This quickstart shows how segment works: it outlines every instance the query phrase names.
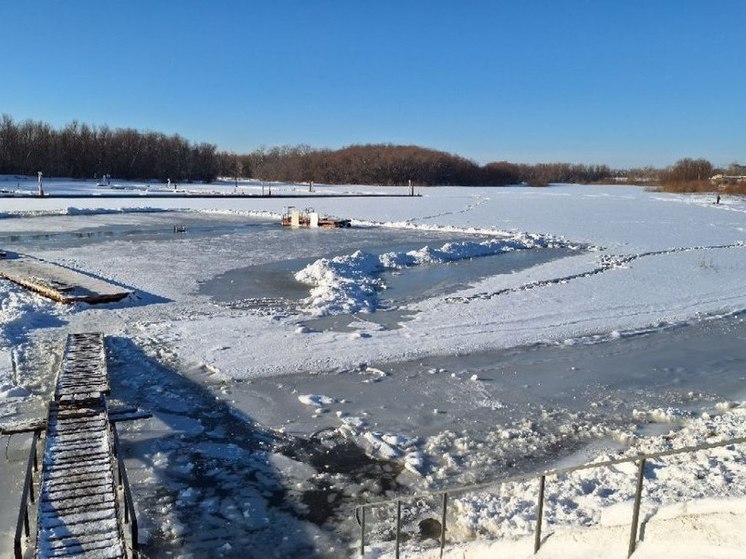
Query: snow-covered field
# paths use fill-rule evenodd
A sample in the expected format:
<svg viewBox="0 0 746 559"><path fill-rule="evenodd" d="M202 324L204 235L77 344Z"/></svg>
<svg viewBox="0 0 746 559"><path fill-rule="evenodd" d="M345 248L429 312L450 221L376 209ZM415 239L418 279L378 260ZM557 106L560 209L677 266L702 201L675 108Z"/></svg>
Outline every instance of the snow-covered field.
<svg viewBox="0 0 746 559"><path fill-rule="evenodd" d="M431 188L415 198L328 198L294 203L353 220L353 229L342 231L283 231L276 222L287 199L108 199L0 198L0 249L24 252L85 271L132 289L135 295L116 305L62 307L0 280L0 421L35 415L48 395L65 331L97 330L111 336L113 397L155 410L155 418L122 431L129 446L132 477L151 551L205 557L207 544L224 556L245 554L249 533L255 553L345 555L354 527L348 519L356 498L382 499L388 490L421 490L614 456L743 435L744 351L746 200L725 197L718 206L711 197L661 194L634 187L557 185L547 188ZM669 460L648 475L644 510L651 535L640 546L639 556L684 556L656 546L655 520L671 522L677 507L712 512L733 532L744 523L745 465L742 445ZM561 527L603 530L627 522L634 474L621 469L583 472L548 487L547 521L557 530L539 556L602 556L581 546L584 535L560 545ZM520 538L530 534L535 488L529 484L461 496L453 504L449 528L452 539ZM321 468L303 441L316 431L318 445L353 441L369 458L343 456ZM740 543L686 529L681 537L711 549L713 558ZM371 527L372 554L391 552L390 527ZM13 462L2 466L4 502L15 502L17 487L7 479L24 454L17 449ZM49 181L46 192L98 191L93 183ZM222 277L233 284L231 300L220 300L204 286ZM402 192L384 187L317 187L316 192ZM335 496L329 511L313 516L324 489ZM194 527L209 525L213 539L194 541ZM528 548L501 547L506 556L529 556ZM302 192L306 187L273 185L273 192ZM2 525L11 527L13 511L3 506ZM454 550L455 556L481 556L474 548ZM414 537L409 546L426 550L429 544ZM246 183L238 188L259 193L261 184ZM17 188L33 189L33 181L17 180ZM345 460L360 465L360 473L344 467ZM211 188L234 193L233 183ZM414 511L411 528L427 511ZM174 226L185 224L186 234L174 234ZM281 532L286 546L272 547Z"/></svg>

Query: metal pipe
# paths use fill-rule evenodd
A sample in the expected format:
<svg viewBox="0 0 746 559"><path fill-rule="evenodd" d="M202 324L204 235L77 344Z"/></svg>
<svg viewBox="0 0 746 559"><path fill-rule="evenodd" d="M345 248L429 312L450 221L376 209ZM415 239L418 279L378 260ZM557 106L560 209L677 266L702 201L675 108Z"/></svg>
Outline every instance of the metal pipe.
<svg viewBox="0 0 746 559"><path fill-rule="evenodd" d="M546 475L542 475L540 478L539 491L539 495L537 505L537 521L534 544L534 554L538 553L541 545L541 534L543 515L545 484Z"/></svg>
<svg viewBox="0 0 746 559"><path fill-rule="evenodd" d="M364 557L365 535L365 506L360 507L361 511L361 520L360 524L361 528L360 549L360 557Z"/></svg>
<svg viewBox="0 0 746 559"><path fill-rule="evenodd" d="M35 436L36 437L32 437L32 446L34 458L33 463L33 468L35 472L38 471L38 447L37 443L40 436L41 432L40 430L34 430Z"/></svg>
<svg viewBox="0 0 746 559"><path fill-rule="evenodd" d="M21 542L23 533L25 532L26 538L30 537L30 531L28 511L28 500L30 493L32 496L32 503L34 499L33 494L33 477L32 472L36 447L40 432L34 431L24 480L24 484L21 497L21 501L14 540L14 546L17 556L22 550Z"/></svg>
<svg viewBox="0 0 746 559"><path fill-rule="evenodd" d="M127 500L127 492L124 492L123 498L124 512L124 520L125 524L129 523L129 508ZM118 464L120 479L121 480L121 464L118 463ZM121 481L120 483L121 486Z"/></svg>
<svg viewBox="0 0 746 559"><path fill-rule="evenodd" d="M644 476L644 471L646 459L642 458L639 463L638 470L636 490L633 510L632 527L631 525L628 553L628 559L633 554L635 550L638 532L639 514L640 510L641 498Z"/></svg>
<svg viewBox="0 0 746 559"><path fill-rule="evenodd" d="M741 437L718 442L647 454L641 454L631 457L591 463L578 466L549 470L539 473L516 476L500 480L462 486L447 488L443 490L425 493L417 493L407 496L406 500L411 502L417 500L430 498L441 495L445 492L454 493L461 493L481 490L511 483L531 481L542 475L550 476L603 467L609 467L632 462L636 462L642 458L648 460L668 456L744 443L746 443L746 437ZM398 498L364 503L368 507L375 507L389 504L393 505Z"/></svg>
<svg viewBox="0 0 746 559"><path fill-rule="evenodd" d="M401 524L401 499L397 503L396 531L396 539L395 558L400 559L400 546Z"/></svg>
<svg viewBox="0 0 746 559"><path fill-rule="evenodd" d="M120 478L124 493L125 522L130 522L132 543L133 550L139 550L138 535L138 525L126 469L122 456L119 456L117 461ZM115 445L119 448L119 441L118 432L116 426L112 423L111 428Z"/></svg>
<svg viewBox="0 0 746 559"><path fill-rule="evenodd" d="M448 496L447 492L443 492L442 509L441 535L440 550L440 559L442 559L444 551L446 531L446 524L447 504Z"/></svg>
<svg viewBox="0 0 746 559"><path fill-rule="evenodd" d="M382 500L363 504L356 506L356 516L358 510L362 511L363 518L361 523L361 557L364 552L364 516L365 508L370 508L393 504L401 501L412 502L416 500L432 498L442 494L444 504L443 519L441 534L441 557L443 552L445 529L445 520L447 497L448 493L461 493L470 492L497 487L510 483L515 483L531 481L538 477L543 479L540 486L540 504L537 504L537 533L535 537L535 551L540 543L541 524L543 520L543 487L547 476L567 474L573 472L611 466L639 461L638 480L638 486L635 498L633 525L630 540L630 556L634 551L636 543L644 468L645 462L651 459L746 443L746 436L723 441L679 448L670 450L624 458L617 459L552 470L547 470L540 474L521 475L501 480L450 488L445 490L411 495L401 498Z"/></svg>

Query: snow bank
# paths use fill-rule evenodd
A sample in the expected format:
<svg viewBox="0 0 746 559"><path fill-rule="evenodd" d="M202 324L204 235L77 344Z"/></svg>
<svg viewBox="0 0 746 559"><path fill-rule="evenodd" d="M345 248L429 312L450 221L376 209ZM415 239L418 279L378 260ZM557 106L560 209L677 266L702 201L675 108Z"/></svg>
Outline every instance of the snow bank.
<svg viewBox="0 0 746 559"><path fill-rule="evenodd" d="M399 269L426 264L441 264L465 259L489 256L516 250L557 247L563 245L559 239L536 234L513 234L502 232L501 237L480 241L449 242L438 248L425 247L407 252L390 252L380 255L357 251L353 254L319 259L295 274L297 280L312 286L310 297L305 300L308 312L315 316L346 313L371 312L377 308L377 293L386 286L376 275L386 270Z"/></svg>

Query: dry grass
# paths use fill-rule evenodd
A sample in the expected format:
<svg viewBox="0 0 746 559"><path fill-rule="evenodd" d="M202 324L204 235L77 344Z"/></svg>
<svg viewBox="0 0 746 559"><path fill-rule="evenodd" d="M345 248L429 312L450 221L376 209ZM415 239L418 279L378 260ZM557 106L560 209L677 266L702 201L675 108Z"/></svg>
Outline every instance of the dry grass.
<svg viewBox="0 0 746 559"><path fill-rule="evenodd" d="M658 186L658 190L666 192L681 193L693 193L697 192L706 193L717 193L733 195L746 195L746 182L742 182L729 184L715 184L709 181L687 181L685 182L665 182Z"/></svg>
<svg viewBox="0 0 746 559"><path fill-rule="evenodd" d="M709 181L666 181L661 184L659 188L661 191L668 192L683 193L706 192L715 192L719 190L718 186Z"/></svg>

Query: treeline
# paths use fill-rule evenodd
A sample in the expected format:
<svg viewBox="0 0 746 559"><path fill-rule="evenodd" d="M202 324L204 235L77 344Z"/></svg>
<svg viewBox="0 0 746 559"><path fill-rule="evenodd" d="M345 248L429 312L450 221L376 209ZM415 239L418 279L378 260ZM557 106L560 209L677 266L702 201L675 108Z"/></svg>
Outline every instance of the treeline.
<svg viewBox="0 0 746 559"><path fill-rule="evenodd" d="M105 126L97 127L79 123L75 121L58 130L45 123L28 120L16 123L7 114L0 117L0 174L13 174L34 175L40 170L47 176L79 178L98 178L108 175L122 179L152 179L182 181L213 181L220 173L218 153L215 146L207 143L194 144L177 135L169 136L154 132L142 132L132 129L111 129Z"/></svg>
<svg viewBox="0 0 746 559"><path fill-rule="evenodd" d="M355 145L336 150L322 149L313 149L307 146L287 146L259 150L246 156L253 176L265 179L292 182L312 181L329 184L361 184L406 185L410 179L418 185L462 185L479 183L480 167L473 162L455 155L415 146L373 145Z"/></svg>
<svg viewBox="0 0 746 559"><path fill-rule="evenodd" d="M16 122L6 114L0 118L0 174L34 175L40 170L47 176L79 178L101 178L107 176L128 180L171 180L177 182L211 182L218 177L253 178L272 181L347 184L405 185L410 181L419 186L452 185L497 186L519 184L542 186L551 183L592 183L609 182L658 185L667 190L688 191L714 189L711 178L718 172L729 177L746 175L746 168L734 163L727 169L717 169L706 159L683 159L665 169L646 168L612 171L608 166L561 163L522 164L500 161L480 165L473 161L450 153L421 147L385 144L355 145L337 149L317 149L306 145L263 148L247 154L221 152L212 144L191 142L180 136L124 128L112 129L73 122L58 130L45 123L30 120ZM737 178L724 185L742 191L746 183Z"/></svg>
<svg viewBox="0 0 746 559"><path fill-rule="evenodd" d="M528 165L505 162L492 162L482 166L470 160L453 154L421 147L384 144L355 145L336 150L312 148L308 146L289 146L261 149L247 155L225 156L224 176L238 176L242 174L264 179L291 182L304 182L311 181L328 184L361 184L406 185L410 179L416 185L481 185L496 186L525 183L540 186L555 182L598 182L612 177L611 169L604 165L585 165L561 163Z"/></svg>
<svg viewBox="0 0 746 559"><path fill-rule="evenodd" d="M666 191L685 192L712 190L713 185L710 179L715 173L713 165L708 161L702 158L698 159L685 158L678 161L672 166L664 170L660 174L660 181L662 189Z"/></svg>
<svg viewBox="0 0 746 559"><path fill-rule="evenodd" d="M716 168L708 160L701 158L697 159L685 158L678 161L672 166L667 168L660 173L660 184L662 190L672 192L710 192L716 190L733 194L746 194L746 167L734 162L728 168Z"/></svg>
<svg viewBox="0 0 746 559"><path fill-rule="evenodd" d="M47 176L79 178L101 178L107 176L128 180L136 179L187 182L210 182L219 177L256 178L273 181L351 184L406 185L410 180L417 185L499 185L518 184L545 185L551 182L598 182L609 178L612 172L605 165L591 166L561 163L532 165L497 162L481 165L460 156L427 148L384 144L351 146L336 150L312 148L304 145L263 148L248 154L221 152L212 144L191 142L180 136L122 128L96 127L75 121L58 130L46 123L30 120L16 122L7 114L0 117L0 174L34 175L40 170Z"/></svg>

